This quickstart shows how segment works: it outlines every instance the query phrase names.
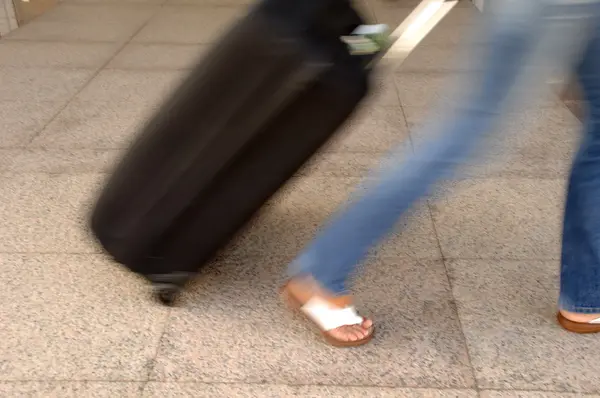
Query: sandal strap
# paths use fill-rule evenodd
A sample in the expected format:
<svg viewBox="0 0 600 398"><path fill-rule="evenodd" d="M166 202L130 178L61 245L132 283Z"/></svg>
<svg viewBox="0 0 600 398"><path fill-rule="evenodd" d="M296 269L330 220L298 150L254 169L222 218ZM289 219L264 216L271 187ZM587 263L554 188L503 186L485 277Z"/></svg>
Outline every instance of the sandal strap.
<svg viewBox="0 0 600 398"><path fill-rule="evenodd" d="M342 308L335 307L327 301L317 296L314 296L301 307L302 312L306 314L314 323L318 325L321 330L328 331L344 326L359 325L364 322L364 318L359 315L353 306L349 306Z"/></svg>

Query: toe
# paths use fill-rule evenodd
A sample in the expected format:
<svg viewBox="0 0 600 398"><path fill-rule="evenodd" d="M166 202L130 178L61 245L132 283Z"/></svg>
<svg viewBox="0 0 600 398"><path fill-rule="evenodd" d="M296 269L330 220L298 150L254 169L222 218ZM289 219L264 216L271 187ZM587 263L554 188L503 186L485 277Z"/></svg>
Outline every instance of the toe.
<svg viewBox="0 0 600 398"><path fill-rule="evenodd" d="M353 326L347 325L349 326L344 326L334 329L329 332L331 336L340 341L352 341L352 342L360 340L363 338L363 332L360 327Z"/></svg>
<svg viewBox="0 0 600 398"><path fill-rule="evenodd" d="M354 332L357 337L358 340L365 339L363 338L367 337L369 332L365 328L360 325L358 325L354 327Z"/></svg>
<svg viewBox="0 0 600 398"><path fill-rule="evenodd" d="M364 319L363 323L361 324L362 328L367 329L365 330L369 330L373 327L373 323L372 320L368 319Z"/></svg>
<svg viewBox="0 0 600 398"><path fill-rule="evenodd" d="M355 338L355 342L357 340L361 340L366 337L366 331L360 326L358 325L353 327L353 333Z"/></svg>

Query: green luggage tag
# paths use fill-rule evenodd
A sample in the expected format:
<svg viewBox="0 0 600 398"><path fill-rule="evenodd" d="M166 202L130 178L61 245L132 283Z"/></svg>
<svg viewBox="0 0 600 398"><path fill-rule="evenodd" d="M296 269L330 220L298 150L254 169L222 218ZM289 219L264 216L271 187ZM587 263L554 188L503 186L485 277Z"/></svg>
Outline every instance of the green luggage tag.
<svg viewBox="0 0 600 398"><path fill-rule="evenodd" d="M342 37L342 40L347 44L352 55L365 55L374 54L386 49L389 45L389 30L387 25L381 24L375 25L362 25L356 28L351 34L352 35Z"/></svg>

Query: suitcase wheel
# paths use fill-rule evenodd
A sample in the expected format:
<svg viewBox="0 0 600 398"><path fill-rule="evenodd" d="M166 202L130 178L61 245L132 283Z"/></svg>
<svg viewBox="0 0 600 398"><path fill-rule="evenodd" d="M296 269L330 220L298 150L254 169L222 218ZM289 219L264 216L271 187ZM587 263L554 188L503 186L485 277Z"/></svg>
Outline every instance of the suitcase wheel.
<svg viewBox="0 0 600 398"><path fill-rule="evenodd" d="M173 305L181 289L182 288L174 284L172 285L164 284L159 285L161 286L155 286L155 295L158 300L163 304L169 306Z"/></svg>
<svg viewBox="0 0 600 398"><path fill-rule="evenodd" d="M191 273L177 272L178 273L162 274L158 274L146 275L146 276L152 284L153 294L159 302L165 305L172 306L185 285L187 281L195 275Z"/></svg>

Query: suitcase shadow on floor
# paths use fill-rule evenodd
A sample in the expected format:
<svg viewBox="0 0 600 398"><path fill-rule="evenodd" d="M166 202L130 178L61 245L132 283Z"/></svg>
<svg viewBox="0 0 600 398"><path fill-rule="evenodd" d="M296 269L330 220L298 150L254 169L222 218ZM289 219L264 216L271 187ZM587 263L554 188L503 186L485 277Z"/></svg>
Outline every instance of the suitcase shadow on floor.
<svg viewBox="0 0 600 398"><path fill-rule="evenodd" d="M325 219L317 210L305 209L283 210L269 205L257 214L215 258L201 270L197 277L192 280L186 289L187 299L193 301L204 299L209 290L211 295L228 295L232 292L245 289L262 290L272 295L284 281L287 265L314 236ZM241 299L246 299L240 291Z"/></svg>

